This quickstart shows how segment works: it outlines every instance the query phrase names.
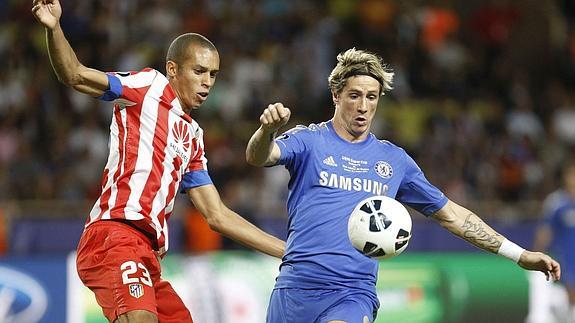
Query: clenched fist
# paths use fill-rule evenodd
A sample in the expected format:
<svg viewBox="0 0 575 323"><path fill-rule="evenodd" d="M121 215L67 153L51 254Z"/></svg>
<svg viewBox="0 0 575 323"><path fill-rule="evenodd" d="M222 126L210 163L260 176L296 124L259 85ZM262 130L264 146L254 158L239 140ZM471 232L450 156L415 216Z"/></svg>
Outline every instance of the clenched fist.
<svg viewBox="0 0 575 323"><path fill-rule="evenodd" d="M286 107L281 103L274 103L276 104L271 104L265 109L260 117L260 122L263 129L267 131L274 132L286 124L289 120L291 113L290 109Z"/></svg>
<svg viewBox="0 0 575 323"><path fill-rule="evenodd" d="M62 13L62 9L60 4L58 0L34 0L33 3L32 11L36 19L41 23L48 29L54 29L58 24Z"/></svg>

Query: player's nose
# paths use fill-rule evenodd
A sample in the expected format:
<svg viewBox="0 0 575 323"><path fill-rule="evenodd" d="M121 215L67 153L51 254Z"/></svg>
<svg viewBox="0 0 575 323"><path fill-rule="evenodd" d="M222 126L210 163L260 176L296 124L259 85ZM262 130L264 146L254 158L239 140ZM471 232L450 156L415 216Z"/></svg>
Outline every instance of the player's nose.
<svg viewBox="0 0 575 323"><path fill-rule="evenodd" d="M208 88L208 89L212 87L215 81L211 76L209 73L204 73L201 80L202 82L202 86Z"/></svg>
<svg viewBox="0 0 575 323"><path fill-rule="evenodd" d="M362 113L364 113L368 111L368 103L366 98L364 98L358 106L358 111Z"/></svg>

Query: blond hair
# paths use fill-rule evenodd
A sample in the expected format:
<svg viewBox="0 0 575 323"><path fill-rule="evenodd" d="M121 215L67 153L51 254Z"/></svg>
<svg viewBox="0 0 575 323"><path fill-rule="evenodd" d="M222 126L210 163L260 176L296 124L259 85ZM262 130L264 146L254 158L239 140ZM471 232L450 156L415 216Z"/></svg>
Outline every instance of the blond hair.
<svg viewBox="0 0 575 323"><path fill-rule="evenodd" d="M333 93L340 93L347 84L347 79L352 76L363 75L371 76L379 82L381 87L380 95L384 95L386 91L392 90L393 78L394 74L388 66L383 61L381 57L373 53L352 48L338 54L337 59L338 62L328 78L329 87Z"/></svg>

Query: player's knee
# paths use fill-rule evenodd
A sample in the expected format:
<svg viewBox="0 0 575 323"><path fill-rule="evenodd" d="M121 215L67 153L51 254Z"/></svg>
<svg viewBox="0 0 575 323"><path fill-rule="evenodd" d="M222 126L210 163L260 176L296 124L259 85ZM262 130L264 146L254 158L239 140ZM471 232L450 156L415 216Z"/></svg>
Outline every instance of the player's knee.
<svg viewBox="0 0 575 323"><path fill-rule="evenodd" d="M154 313L144 310L135 310L122 314L113 322L116 323L158 323L158 318Z"/></svg>

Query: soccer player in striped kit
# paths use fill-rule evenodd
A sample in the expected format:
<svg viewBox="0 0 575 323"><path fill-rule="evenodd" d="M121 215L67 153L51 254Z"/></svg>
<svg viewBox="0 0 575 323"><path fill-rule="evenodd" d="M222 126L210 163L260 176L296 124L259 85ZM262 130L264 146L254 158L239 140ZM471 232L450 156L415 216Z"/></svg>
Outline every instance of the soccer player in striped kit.
<svg viewBox="0 0 575 323"><path fill-rule="evenodd" d="M280 103L270 104L259 117L261 125L251 138L246 150L248 163L258 166L284 165L290 173L288 208L289 225L286 250L269 304L267 318L267 323L372 323L379 306L375 288L377 277L378 263L355 250L347 236L348 218L357 203L370 196L385 195L393 198L432 218L449 231L478 247L511 259L525 269L543 271L548 278L560 279L560 264L543 253L525 250L506 239L486 224L474 213L451 201L438 189L429 182L415 162L404 150L388 141L378 139L369 131L380 96L391 89L393 73L387 70L378 55L351 48L337 56L338 63L328 78L335 110L331 120L317 124L295 127L276 138L276 133L290 118L290 110Z"/></svg>
<svg viewBox="0 0 575 323"><path fill-rule="evenodd" d="M98 302L109 322L192 322L191 315L170 284L162 279L159 260L168 249L168 221L173 209L175 197L179 190L184 191L207 220L212 229L255 249L276 257L282 257L284 250L284 242L260 230L224 205L208 174L203 142L203 130L188 114L199 107L206 99L218 73L220 61L218 51L209 40L198 34L183 34L176 38L169 47L166 59L166 76L156 70L148 68L135 72L104 73L81 64L65 37L59 23L62 9L58 0L34 0L32 11L35 17L46 29L48 51L53 68L60 81L83 93L109 101L115 101L110 131L110 150L102 181L102 193L91 211L78 247L77 266L80 278L95 294Z"/></svg>

